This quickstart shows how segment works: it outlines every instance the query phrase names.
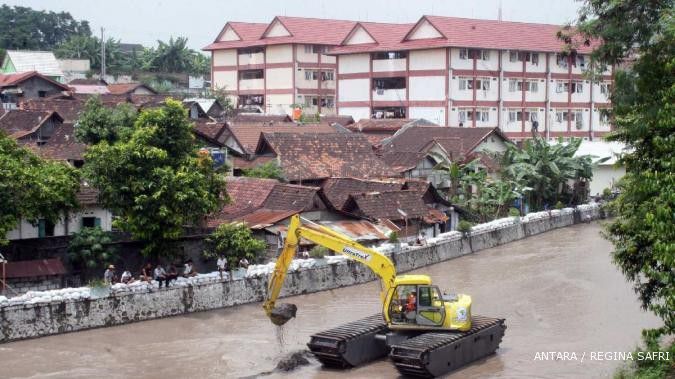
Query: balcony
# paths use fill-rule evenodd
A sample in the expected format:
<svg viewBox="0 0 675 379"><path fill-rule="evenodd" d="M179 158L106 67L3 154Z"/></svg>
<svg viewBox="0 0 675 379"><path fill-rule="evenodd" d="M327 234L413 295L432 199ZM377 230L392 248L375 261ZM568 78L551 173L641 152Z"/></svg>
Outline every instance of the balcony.
<svg viewBox="0 0 675 379"><path fill-rule="evenodd" d="M246 65L263 64L264 62L264 53L260 52L256 53L253 53L239 54L239 65L242 66Z"/></svg>
<svg viewBox="0 0 675 379"><path fill-rule="evenodd" d="M401 88L399 89L377 89L373 90L373 101L406 101L406 88Z"/></svg>
<svg viewBox="0 0 675 379"><path fill-rule="evenodd" d="M243 80L239 80L239 89L240 91L245 90L264 90L264 79L241 79Z"/></svg>
<svg viewBox="0 0 675 379"><path fill-rule="evenodd" d="M373 67L373 72L377 72L400 71L406 71L406 58L401 58L399 59L377 59L372 61Z"/></svg>

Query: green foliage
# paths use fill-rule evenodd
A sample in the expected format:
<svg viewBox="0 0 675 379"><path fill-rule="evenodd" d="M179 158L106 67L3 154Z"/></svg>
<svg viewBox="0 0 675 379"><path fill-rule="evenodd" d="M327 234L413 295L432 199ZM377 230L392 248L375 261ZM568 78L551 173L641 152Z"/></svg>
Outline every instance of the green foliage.
<svg viewBox="0 0 675 379"><path fill-rule="evenodd" d="M612 203L612 210L617 216L607 227L607 236L614 244L614 260L634 287L644 308L652 311L664 321L664 327L646 333L673 335L675 331L675 184L675 60L675 26L672 1L619 0L615 1L586 0L579 17L578 26L582 39L600 38L605 42L593 51L593 61L616 65L629 57L636 59L627 73L617 73L617 82L612 94L614 130L609 139L624 142L632 151L620 160L627 170L619 185L620 194Z"/></svg>
<svg viewBox="0 0 675 379"><path fill-rule="evenodd" d="M260 253L264 251L266 247L266 243L253 237L250 229L244 223L226 223L218 226L206 240L206 248L202 255L206 258L215 258L222 254L224 254L228 260L230 267L236 267L240 259L245 257L251 262L255 261Z"/></svg>
<svg viewBox="0 0 675 379"><path fill-rule="evenodd" d="M250 169L243 169L242 172L243 176L250 177L283 180L283 172L282 170L275 161L270 161L265 163L258 165Z"/></svg>
<svg viewBox="0 0 675 379"><path fill-rule="evenodd" d="M231 97L227 94L225 86L222 88L218 87L216 88L208 90L205 96L207 98L213 98L217 100L221 105L223 107L224 111L228 113L234 109L234 105L232 102Z"/></svg>
<svg viewBox="0 0 675 379"><path fill-rule="evenodd" d="M399 236L397 232L395 231L393 231L389 234L388 239L389 243L395 243L399 242Z"/></svg>
<svg viewBox="0 0 675 379"><path fill-rule="evenodd" d="M307 114L303 113L300 118L299 121L301 123L316 123L320 122L320 115L319 113L313 114Z"/></svg>
<svg viewBox="0 0 675 379"><path fill-rule="evenodd" d="M50 50L73 36L91 36L91 31L87 21L75 21L68 12L54 13L56 12L37 11L27 7L1 5L0 10L0 48L8 49L37 50Z"/></svg>
<svg viewBox="0 0 675 379"><path fill-rule="evenodd" d="M113 241L110 233L102 230L99 226L92 228L84 228L73 235L68 247L68 255L70 261L84 271L89 272L94 272L102 270L110 264L114 264L118 258L117 251L111 244Z"/></svg>
<svg viewBox="0 0 675 379"><path fill-rule="evenodd" d="M132 133L123 133L117 141L110 143L104 140L88 148L85 157L86 163L84 169L93 186L99 189L99 198L104 206L116 215L115 226L130 233L132 237L145 242L144 254L172 255L170 241L182 235L184 226L198 224L204 216L218 209L223 201L227 201L223 176L214 172L210 156L199 157L193 147L192 127L186 111L180 102L168 99L163 107L143 111L136 119Z"/></svg>
<svg viewBox="0 0 675 379"><path fill-rule="evenodd" d="M128 135L133 131L132 127L137 117L137 113L135 108L128 104L122 104L112 108L103 106L103 105L98 97L91 97L86 102L83 110L78 119L77 128L75 128L75 136L78 141L92 145L104 141L112 143Z"/></svg>
<svg viewBox="0 0 675 379"><path fill-rule="evenodd" d="M574 156L581 143L581 139L573 139L567 144L560 143L551 145L543 138L537 135L532 139L525 141L523 148L521 149L514 145L507 145L507 150L500 156L503 180L509 180L533 190L527 192L528 201L532 209L543 209L545 204L553 204L563 200L578 204L586 201L587 193L573 193L568 182L574 181L585 182L592 180L593 156L587 155L578 157Z"/></svg>
<svg viewBox="0 0 675 379"><path fill-rule="evenodd" d="M561 201L557 201L555 205L555 209L560 210L564 208L565 207L564 203L561 202Z"/></svg>
<svg viewBox="0 0 675 379"><path fill-rule="evenodd" d="M509 207L508 215L511 217L519 217L521 216L520 212L517 208L511 207L510 209Z"/></svg>
<svg viewBox="0 0 675 379"><path fill-rule="evenodd" d="M330 253L330 249L327 248L322 246L317 245L312 248L309 253L312 258L316 258L318 259L322 258Z"/></svg>
<svg viewBox="0 0 675 379"><path fill-rule="evenodd" d="M602 194L602 198L604 199L608 199L612 196L612 192L610 188L604 188Z"/></svg>
<svg viewBox="0 0 675 379"><path fill-rule="evenodd" d="M64 212L77 208L76 194L79 189L79 174L76 170L64 163L44 160L36 156L26 149L18 146L15 141L5 136L0 131L0 246L7 243L6 234L18 226L22 217L35 225L41 217L54 223L64 216Z"/></svg>
<svg viewBox="0 0 675 379"><path fill-rule="evenodd" d="M101 70L101 39L92 36L76 35L71 37L66 41L58 45L54 52L58 58L71 59L89 59L92 70ZM120 41L109 37L105 42L106 69L106 73L116 75L132 71L133 59L134 55L129 55L122 52L120 48Z"/></svg>
<svg viewBox="0 0 675 379"><path fill-rule="evenodd" d="M635 360L628 363L626 367L622 367L614 376L615 379L650 379L671 378L675 376L675 364L673 358L675 355L675 341L671 341L668 345L662 346L654 335L648 332L643 332L643 340L645 344L645 348L639 348L632 353ZM648 355L654 356L654 353L667 353L670 359L636 359L641 356L644 357Z"/></svg>
<svg viewBox="0 0 675 379"><path fill-rule="evenodd" d="M200 53L188 48L187 45L187 38L183 37L175 38L171 37L168 42L158 41L158 47L154 48L146 49L143 58L143 69L148 71L169 72L184 72L192 74L200 74L205 75L210 72L210 59Z"/></svg>
<svg viewBox="0 0 675 379"><path fill-rule="evenodd" d="M472 224L468 221L464 220L460 220L457 227L457 230L462 233L466 236L467 235L471 232L472 226Z"/></svg>

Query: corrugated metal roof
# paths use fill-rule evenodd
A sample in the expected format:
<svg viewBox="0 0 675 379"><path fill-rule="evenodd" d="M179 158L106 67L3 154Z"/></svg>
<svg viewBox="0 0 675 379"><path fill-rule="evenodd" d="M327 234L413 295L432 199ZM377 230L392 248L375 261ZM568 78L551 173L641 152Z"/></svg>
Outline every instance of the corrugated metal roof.
<svg viewBox="0 0 675 379"><path fill-rule="evenodd" d="M25 51L7 50L7 56L11 61L16 71L17 72L36 71L47 76L63 76L63 73L53 53L48 51Z"/></svg>
<svg viewBox="0 0 675 379"><path fill-rule="evenodd" d="M392 229L382 224L377 224L364 220L343 220L339 221L323 221L319 223L352 239L358 241L368 241L387 240L389 235L392 231Z"/></svg>
<svg viewBox="0 0 675 379"><path fill-rule="evenodd" d="M9 261L6 265L6 278L28 278L42 276L49 276L62 275L66 273L65 267L59 258L55 258L51 259L47 259L23 261Z"/></svg>

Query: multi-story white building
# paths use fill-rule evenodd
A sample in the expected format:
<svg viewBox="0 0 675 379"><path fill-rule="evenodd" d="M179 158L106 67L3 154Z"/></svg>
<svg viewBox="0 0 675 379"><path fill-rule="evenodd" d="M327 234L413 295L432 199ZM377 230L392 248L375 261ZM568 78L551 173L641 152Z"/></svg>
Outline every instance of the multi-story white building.
<svg viewBox="0 0 675 379"><path fill-rule="evenodd" d="M563 54L563 43L555 36L560 26L552 25L428 16L424 16L415 24L397 24L277 17L269 24L228 23L213 44L207 47L213 54L213 86L227 88L242 103L252 102L251 95L270 112L290 112L290 103L307 104L312 111L350 115L356 120L364 118L423 118L441 125L471 127L499 127L509 137L517 140L529 137L534 124L539 132L551 138L576 136L592 140L610 131L609 119L601 109L609 107L608 93L611 86L611 70L605 71L601 82L591 83L583 74L589 67L589 55L593 46L581 46L573 53Z"/></svg>

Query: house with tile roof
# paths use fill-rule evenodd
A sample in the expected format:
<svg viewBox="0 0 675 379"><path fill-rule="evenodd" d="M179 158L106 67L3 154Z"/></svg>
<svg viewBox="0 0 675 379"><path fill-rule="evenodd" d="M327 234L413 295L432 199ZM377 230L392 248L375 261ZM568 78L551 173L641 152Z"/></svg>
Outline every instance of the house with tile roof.
<svg viewBox="0 0 675 379"><path fill-rule="evenodd" d="M428 180L440 188L446 188L450 185L446 174L432 169L443 161L454 162L463 162L471 158L480 158L484 168L491 172L497 172L496 162L489 157L489 153L496 153L505 151L510 141L498 128L456 128L425 126L414 126L401 129L392 136L384 140L379 148L378 153L385 162L396 171L407 178L416 178Z"/></svg>
<svg viewBox="0 0 675 379"><path fill-rule="evenodd" d="M107 88L110 94L117 95L156 95L157 91L146 85L141 83L118 83L116 84L108 84Z"/></svg>
<svg viewBox="0 0 675 379"><path fill-rule="evenodd" d="M346 126L346 128L355 133L362 134L376 147L380 145L382 141L392 136L398 131L405 127L426 125L427 126L439 126L438 124L422 119L362 119L357 122Z"/></svg>
<svg viewBox="0 0 675 379"><path fill-rule="evenodd" d="M63 123L63 119L57 112L49 111L32 111L16 109L5 112L0 118L0 131L9 137L16 140L22 144L39 146L45 144L59 126Z"/></svg>
<svg viewBox="0 0 675 379"><path fill-rule="evenodd" d="M265 132L256 149L256 156L273 156L281 168L285 179L289 182L307 184L333 177L379 178L393 177L398 175L380 159L374 152L370 143L365 137L348 133L299 133Z"/></svg>
<svg viewBox="0 0 675 379"><path fill-rule="evenodd" d="M521 140L537 132L551 139L557 137L580 137L591 140L603 136L611 130L609 120L601 110L610 106L608 94L612 81L612 69L608 68L598 82L590 83L584 75L590 64L590 53L598 42L594 41L589 45L581 44L573 52L566 52L556 34L562 26L543 24L437 16L422 16L417 22L400 24L291 17L276 17L269 23L227 22L213 43L203 48L212 54L212 81L214 88L225 88L237 104L256 103L270 113L291 113L291 105L304 104L313 112L328 112L351 116L356 120L374 118L423 118L444 126L483 127L498 127L512 139Z"/></svg>
<svg viewBox="0 0 675 379"><path fill-rule="evenodd" d="M0 74L0 101L2 109L15 109L21 101L32 99L45 98L69 90L69 87L54 80L35 71L29 71L27 72L4 74Z"/></svg>

